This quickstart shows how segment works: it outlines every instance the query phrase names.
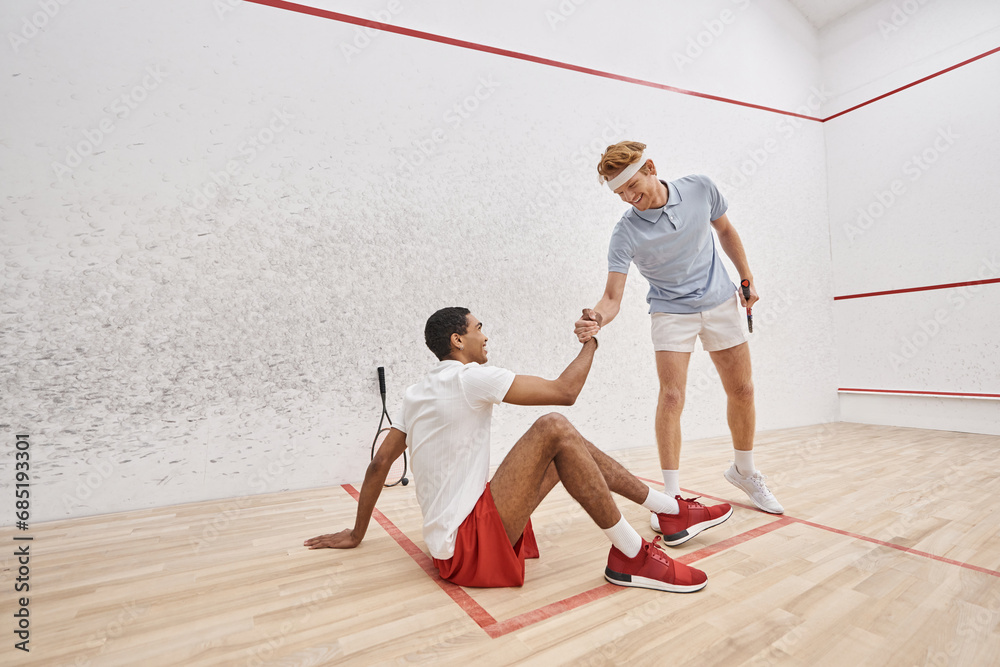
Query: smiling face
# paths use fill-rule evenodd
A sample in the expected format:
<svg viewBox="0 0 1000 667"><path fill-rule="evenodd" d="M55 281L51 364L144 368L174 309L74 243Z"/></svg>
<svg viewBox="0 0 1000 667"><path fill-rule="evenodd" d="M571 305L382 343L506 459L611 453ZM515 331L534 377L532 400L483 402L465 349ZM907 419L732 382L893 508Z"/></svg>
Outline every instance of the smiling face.
<svg viewBox="0 0 1000 667"><path fill-rule="evenodd" d="M649 209L662 207L667 201L667 189L659 180L656 175L656 169L652 160L647 160L643 168L623 185L614 191L623 201L630 204L638 210L644 211Z"/></svg>
<svg viewBox="0 0 1000 667"><path fill-rule="evenodd" d="M483 324L470 313L466 315L467 329L466 333L462 335L456 333L451 336L453 348L457 349L451 355L456 358L461 356L468 360L462 363L474 362L482 364L487 363L488 352L486 345L488 338L483 331Z"/></svg>

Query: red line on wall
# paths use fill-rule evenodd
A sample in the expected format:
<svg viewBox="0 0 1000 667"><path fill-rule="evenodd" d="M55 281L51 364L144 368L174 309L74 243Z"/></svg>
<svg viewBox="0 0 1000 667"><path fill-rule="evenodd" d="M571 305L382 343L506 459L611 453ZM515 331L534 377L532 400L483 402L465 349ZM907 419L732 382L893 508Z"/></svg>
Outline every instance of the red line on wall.
<svg viewBox="0 0 1000 667"><path fill-rule="evenodd" d="M819 122L826 122L986 57L1000 51L999 47L971 58L825 118L820 118L690 90L559 61L514 51L389 24L281 0L245 0L257 4L397 34L534 63L633 84L774 113Z"/></svg>
<svg viewBox="0 0 1000 667"><path fill-rule="evenodd" d="M622 75L514 51L393 25L344 14L279 0L245 0L253 3L350 24L468 49L604 78L715 101L756 109L818 122L824 122L820 118L774 108L684 89L659 83Z"/></svg>
<svg viewBox="0 0 1000 667"><path fill-rule="evenodd" d="M988 284L1000 283L1000 278L991 278L991 279L925 286L892 290L836 296L834 297L834 301L897 294L961 287Z"/></svg>
<svg viewBox="0 0 1000 667"><path fill-rule="evenodd" d="M998 47L969 59L908 84L837 113L823 119L823 123L890 96L924 82L991 55L1000 52L1000 47Z"/></svg>
<svg viewBox="0 0 1000 667"><path fill-rule="evenodd" d="M838 392L853 393L868 393L885 394L908 395L933 396L971 398L1000 398L1000 394L974 393L946 392L922 391L900 390L874 389L850 388L838 388Z"/></svg>

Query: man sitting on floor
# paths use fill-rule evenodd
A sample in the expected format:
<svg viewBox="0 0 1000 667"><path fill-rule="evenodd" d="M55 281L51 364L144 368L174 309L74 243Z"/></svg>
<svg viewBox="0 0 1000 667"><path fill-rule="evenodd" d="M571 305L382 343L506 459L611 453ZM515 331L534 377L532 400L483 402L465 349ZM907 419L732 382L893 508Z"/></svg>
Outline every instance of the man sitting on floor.
<svg viewBox="0 0 1000 667"><path fill-rule="evenodd" d="M733 512L728 503L709 507L651 489L586 439L561 415L553 412L538 419L512 448L489 480L492 406L501 402L522 405L573 405L587 378L598 342L590 338L558 379L552 381L487 366L487 339L481 324L465 307L440 309L427 320L424 340L440 361L423 379L406 390L400 417L366 471L354 528L306 540L308 548L355 548L361 543L392 462L409 446L413 477L423 517L423 536L442 578L462 586L481 587L521 586L524 581L524 559L538 556L529 516L559 481L612 541L604 577L611 583L674 592L694 592L707 585L706 573L670 559L654 542L646 542L623 517L611 495L612 491L656 513L666 545L680 545L705 529L724 522Z"/></svg>

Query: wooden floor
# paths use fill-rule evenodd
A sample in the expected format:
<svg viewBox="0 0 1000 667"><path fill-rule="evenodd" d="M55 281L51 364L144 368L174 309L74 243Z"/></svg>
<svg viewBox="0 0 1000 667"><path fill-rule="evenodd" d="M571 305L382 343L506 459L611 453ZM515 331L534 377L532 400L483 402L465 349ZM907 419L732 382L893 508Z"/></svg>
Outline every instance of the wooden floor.
<svg viewBox="0 0 1000 667"><path fill-rule="evenodd" d="M831 424L759 434L756 459L786 511L784 518L749 509L742 494L723 479L731 448L723 438L685 444L682 485L694 495L740 503L730 520L669 553L708 572L710 585L699 593L683 595L613 587L602 578L609 543L559 486L533 518L543 557L527 564L527 582L522 589L461 589L429 575L413 486L387 489L378 505L382 513L359 549L310 551L301 546L304 539L352 525L356 506L351 487L332 487L39 524L31 527L30 654L12 649L11 592L17 564L5 554L0 582L4 589L2 665L86 666L468 664L733 666L1000 665L1000 437L852 424ZM653 482L660 478L654 448L616 453L629 470ZM646 511L619 498L623 512L644 537L652 538ZM10 546L15 531L3 529L0 540Z"/></svg>

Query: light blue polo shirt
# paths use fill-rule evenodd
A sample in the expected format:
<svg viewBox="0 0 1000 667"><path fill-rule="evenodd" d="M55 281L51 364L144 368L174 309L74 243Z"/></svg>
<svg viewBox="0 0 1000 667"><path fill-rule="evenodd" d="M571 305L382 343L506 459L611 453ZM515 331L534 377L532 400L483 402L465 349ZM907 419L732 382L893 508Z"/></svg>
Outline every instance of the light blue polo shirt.
<svg viewBox="0 0 1000 667"><path fill-rule="evenodd" d="M729 205L712 180L702 175L689 175L668 183L668 201L662 208L640 211L632 207L622 217L613 231L608 254L609 271L627 274L633 261L650 286L647 298L651 312L687 314L702 312L720 305L734 295L737 287L729 278L715 245L710 222L724 215Z"/></svg>

